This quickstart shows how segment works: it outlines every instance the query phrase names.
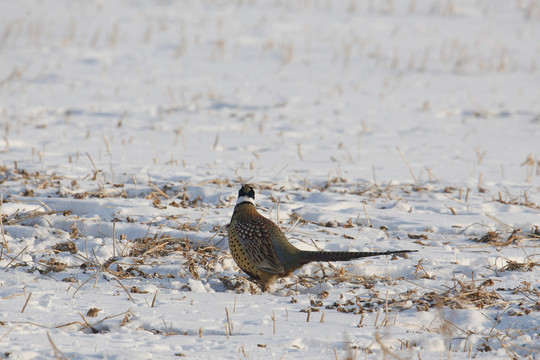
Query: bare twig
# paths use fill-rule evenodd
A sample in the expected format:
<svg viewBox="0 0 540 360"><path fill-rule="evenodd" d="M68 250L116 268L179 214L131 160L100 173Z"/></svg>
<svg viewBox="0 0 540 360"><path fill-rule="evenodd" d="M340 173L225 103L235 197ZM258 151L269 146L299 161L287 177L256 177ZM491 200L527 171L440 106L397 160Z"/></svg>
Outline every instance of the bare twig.
<svg viewBox="0 0 540 360"><path fill-rule="evenodd" d="M135 304L136 304L136 303L133 298L130 294L126 287L124 286L118 278L114 277L114 278L121 286L127 294L131 301ZM157 293L156 294L157 296Z"/></svg>
<svg viewBox="0 0 540 360"><path fill-rule="evenodd" d="M231 333L232 336L233 327L229 314L228 308L225 308L227 321L228 327Z"/></svg>
<svg viewBox="0 0 540 360"><path fill-rule="evenodd" d="M0 342L2 342L2 341L9 333L21 325L16 325L18 326L14 326L9 329L1 338L0 336Z"/></svg>
<svg viewBox="0 0 540 360"><path fill-rule="evenodd" d="M60 351L53 341L51 337L50 332L47 332L47 336L50 343L53 348L55 358L59 360L68 360L68 357L65 356L62 351Z"/></svg>
<svg viewBox="0 0 540 360"><path fill-rule="evenodd" d="M96 175L98 179L98 187L102 192L104 189L104 182L102 178L99 170L98 170L96 165L92 158L89 154L90 153L86 152L87 157L88 157L92 164L96 173Z"/></svg>
<svg viewBox="0 0 540 360"><path fill-rule="evenodd" d="M415 184L418 184L417 179L410 165L410 164L404 154L400 149L401 148L397 147L396 148L402 158L406 164L410 172L412 177Z"/></svg>
<svg viewBox="0 0 540 360"><path fill-rule="evenodd" d="M24 312L27 306L32 295L32 293L30 293L26 299L25 303L21 311L21 313L25 313Z"/></svg>
<svg viewBox="0 0 540 360"><path fill-rule="evenodd" d="M75 291L72 297L74 298L77 292L87 283L92 279L98 275L102 270L104 266L102 265L92 276L81 284Z"/></svg>
<svg viewBox="0 0 540 360"><path fill-rule="evenodd" d="M514 230L515 229L511 226L505 223L498 219L494 216L490 214L486 213L485 215L492 220L496 222L502 226L510 230Z"/></svg>
<svg viewBox="0 0 540 360"><path fill-rule="evenodd" d="M12 260L3 268L6 269L10 266L12 262L16 260L17 258L18 257L29 247L28 246L24 247L14 258L13 256ZM21 258L22 260L22 257Z"/></svg>
<svg viewBox="0 0 540 360"><path fill-rule="evenodd" d="M371 220L367 211L365 204L365 202L362 202L363 208L366 218L368 226L368 227L373 228L373 223L372 225Z"/></svg>
<svg viewBox="0 0 540 360"><path fill-rule="evenodd" d="M10 250L6 239L3 225L3 221L2 217L1 210L3 203L3 194L1 194L0 197L0 230L2 235L4 246L7 250L8 253L12 251Z"/></svg>
<svg viewBox="0 0 540 360"><path fill-rule="evenodd" d="M152 302L151 307L155 307L157 299L157 296L159 292L159 290L158 288L155 292Z"/></svg>
<svg viewBox="0 0 540 360"><path fill-rule="evenodd" d="M93 328L101 323L110 319L115 318L119 316L123 316L127 314L131 314L131 312L129 309L128 311L115 315L108 316L104 318L93 324L90 324L86 325L79 329L79 331L85 330L85 329L89 328Z"/></svg>

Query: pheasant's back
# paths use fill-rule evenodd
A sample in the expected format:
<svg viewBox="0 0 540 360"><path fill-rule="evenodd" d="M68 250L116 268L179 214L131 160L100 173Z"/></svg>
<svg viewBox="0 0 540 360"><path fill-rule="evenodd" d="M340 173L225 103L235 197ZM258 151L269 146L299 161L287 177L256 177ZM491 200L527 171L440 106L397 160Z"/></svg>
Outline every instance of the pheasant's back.
<svg viewBox="0 0 540 360"><path fill-rule="evenodd" d="M259 215L264 223L269 232L273 247L278 258L285 270L283 274L288 274L305 264L304 259L302 255L302 251L297 248L289 242L286 236L278 226L270 220L260 215Z"/></svg>

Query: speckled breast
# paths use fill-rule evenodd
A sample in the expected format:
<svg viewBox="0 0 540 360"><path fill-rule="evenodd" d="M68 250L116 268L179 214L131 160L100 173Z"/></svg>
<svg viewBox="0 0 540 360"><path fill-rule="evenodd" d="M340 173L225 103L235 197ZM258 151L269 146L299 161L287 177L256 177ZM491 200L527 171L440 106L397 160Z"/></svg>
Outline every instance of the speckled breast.
<svg viewBox="0 0 540 360"><path fill-rule="evenodd" d="M245 251L242 246L238 238L234 229L234 225L231 224L229 228L228 234L228 238L231 254L233 258L239 267L246 273L252 277L258 279L260 274L252 263L248 258Z"/></svg>

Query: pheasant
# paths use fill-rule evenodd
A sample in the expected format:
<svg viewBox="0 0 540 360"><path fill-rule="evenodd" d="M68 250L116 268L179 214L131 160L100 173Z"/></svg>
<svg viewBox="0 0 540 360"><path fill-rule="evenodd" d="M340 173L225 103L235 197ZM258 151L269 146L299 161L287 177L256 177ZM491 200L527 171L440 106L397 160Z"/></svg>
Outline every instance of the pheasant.
<svg viewBox="0 0 540 360"><path fill-rule="evenodd" d="M279 278L288 276L307 263L318 261L343 261L366 257L416 252L416 250L399 250L382 252L312 251L300 250L290 243L279 227L270 220L259 214L255 206L255 193L252 185L246 184L240 188L237 201L228 230L228 238L230 250L233 258L239 267L252 278L258 281L263 291L267 291L270 285Z"/></svg>

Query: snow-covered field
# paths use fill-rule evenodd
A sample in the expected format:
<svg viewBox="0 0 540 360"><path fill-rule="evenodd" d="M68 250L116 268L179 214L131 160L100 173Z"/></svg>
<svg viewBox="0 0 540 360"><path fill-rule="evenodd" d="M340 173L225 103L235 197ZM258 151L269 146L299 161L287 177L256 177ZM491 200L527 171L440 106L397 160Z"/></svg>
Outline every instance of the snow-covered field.
<svg viewBox="0 0 540 360"><path fill-rule="evenodd" d="M347 359L503 359L517 357L540 358L540 0L516 0L186 1L1 1L0 6L0 188L1 197L0 278L0 358L17 359L81 358L140 359L154 358ZM379 257L345 263L310 264L262 294L235 265L228 251L226 229L242 182L256 183L259 212L279 223L294 245L306 249L377 251L404 249L419 250L404 257Z"/></svg>

